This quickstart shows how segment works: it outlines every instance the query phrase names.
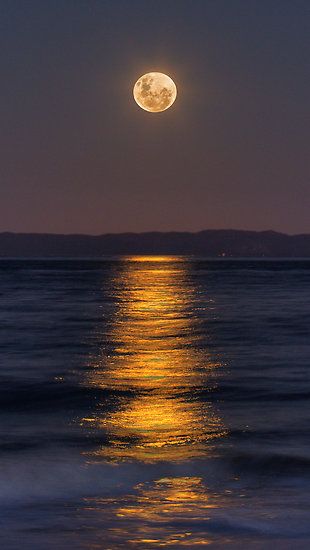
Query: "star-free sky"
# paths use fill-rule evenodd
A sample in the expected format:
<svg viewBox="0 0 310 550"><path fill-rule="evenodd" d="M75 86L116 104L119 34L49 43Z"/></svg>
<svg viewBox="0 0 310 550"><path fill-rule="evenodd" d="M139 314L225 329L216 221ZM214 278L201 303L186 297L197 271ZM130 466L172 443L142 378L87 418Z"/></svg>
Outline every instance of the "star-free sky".
<svg viewBox="0 0 310 550"><path fill-rule="evenodd" d="M291 233L310 232L310 62L310 0L2 0L0 4L0 76L1 80L0 171L0 231L71 233L93 233L159 230L196 230L211 228L273 229ZM168 111L156 114L142 111L133 100L132 89L137 77L149 71L158 71L171 75L178 88L178 99Z"/></svg>

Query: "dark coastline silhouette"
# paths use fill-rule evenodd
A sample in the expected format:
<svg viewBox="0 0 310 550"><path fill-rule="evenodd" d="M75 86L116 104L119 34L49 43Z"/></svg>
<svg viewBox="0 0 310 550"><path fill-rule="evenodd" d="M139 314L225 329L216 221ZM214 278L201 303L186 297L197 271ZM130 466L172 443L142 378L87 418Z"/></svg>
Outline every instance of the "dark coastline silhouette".
<svg viewBox="0 0 310 550"><path fill-rule="evenodd" d="M205 230L196 233L186 232L162 232L128 233L95 235L71 234L15 233L9 232L0 233L0 257L89 257L109 255L154 254L187 255L200 255L210 257L310 257L310 234L289 235L273 231L215 230Z"/></svg>

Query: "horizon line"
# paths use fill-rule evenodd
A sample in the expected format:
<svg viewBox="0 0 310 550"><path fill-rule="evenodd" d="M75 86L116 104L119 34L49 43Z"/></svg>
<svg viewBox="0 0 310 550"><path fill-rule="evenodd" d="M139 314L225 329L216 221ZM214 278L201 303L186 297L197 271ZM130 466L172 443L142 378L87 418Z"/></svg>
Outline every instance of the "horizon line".
<svg viewBox="0 0 310 550"><path fill-rule="evenodd" d="M62 236L72 237L73 236L99 237L108 236L135 235L166 234L185 234L196 235L207 232L225 232L248 233L273 234L291 237L294 237L306 235L310 235L310 232L294 233L288 233L283 231L279 231L271 229L261 230L245 229L223 228L212 229L208 228L206 229L190 231L192 230L158 230L136 231L104 232L106 233L92 233L72 232L68 233L39 231L0 231L0 235L39 235Z"/></svg>

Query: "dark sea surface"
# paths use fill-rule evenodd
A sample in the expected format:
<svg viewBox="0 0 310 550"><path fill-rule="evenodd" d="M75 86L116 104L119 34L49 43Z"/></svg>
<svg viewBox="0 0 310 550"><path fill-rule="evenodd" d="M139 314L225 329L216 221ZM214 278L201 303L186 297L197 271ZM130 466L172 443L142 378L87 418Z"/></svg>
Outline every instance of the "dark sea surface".
<svg viewBox="0 0 310 550"><path fill-rule="evenodd" d="M0 418L0 550L63 550L193 548L309 549L310 545L310 260L214 260L180 257L126 257L88 260L52 259L0 260L0 339L1 353Z"/></svg>

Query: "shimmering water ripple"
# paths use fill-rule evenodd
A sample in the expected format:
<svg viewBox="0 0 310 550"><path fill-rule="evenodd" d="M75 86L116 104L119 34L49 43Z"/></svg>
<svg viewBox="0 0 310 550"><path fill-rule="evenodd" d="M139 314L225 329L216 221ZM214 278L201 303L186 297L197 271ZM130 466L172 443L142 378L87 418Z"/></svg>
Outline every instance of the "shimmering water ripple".
<svg viewBox="0 0 310 550"><path fill-rule="evenodd" d="M0 260L0 335L3 360L0 373L0 460L0 545L7 550L35 550L50 549L103 550L195 547L307 549L310 545L309 490L310 463L309 440L310 411L309 404L310 309L309 305L310 261L216 261L179 257L132 257L97 260Z"/></svg>
<svg viewBox="0 0 310 550"><path fill-rule="evenodd" d="M156 260L143 257L130 257L124 264L113 285L117 301L115 313L108 335L112 348L109 358L104 355L92 364L85 382L96 387L132 392L132 397L124 396L116 409L107 414L97 414L82 420L108 433L108 444L95 451L96 455L117 460L133 459L148 462L162 460L181 461L203 455L206 451L206 442L225 435L225 428L209 403L199 398L199 391L211 389L216 382L216 369L221 366L206 350L201 348L202 333L197 312L199 308L187 264L179 258L166 257Z"/></svg>

